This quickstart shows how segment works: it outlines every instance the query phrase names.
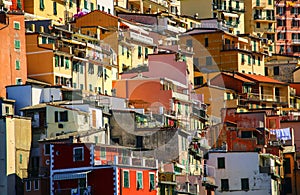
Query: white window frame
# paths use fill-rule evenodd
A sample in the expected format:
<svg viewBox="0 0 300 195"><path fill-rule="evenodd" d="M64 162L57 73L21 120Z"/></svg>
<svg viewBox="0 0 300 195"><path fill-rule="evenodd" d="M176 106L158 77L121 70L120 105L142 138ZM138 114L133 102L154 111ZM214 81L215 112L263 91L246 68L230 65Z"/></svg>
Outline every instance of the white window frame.
<svg viewBox="0 0 300 195"><path fill-rule="evenodd" d="M26 181L26 190L27 192L31 191L31 181ZM28 182L29 184L29 189L28 186Z"/></svg>
<svg viewBox="0 0 300 195"><path fill-rule="evenodd" d="M123 188L127 188L127 187L124 186L124 180L125 182L124 177L124 172L128 172L128 187L129 189L130 187L130 170L126 169L124 170L123 171Z"/></svg>
<svg viewBox="0 0 300 195"><path fill-rule="evenodd" d="M143 181L143 172L141 171L137 171L136 174L136 186L138 183L138 174L141 173L142 175L142 181L141 188L137 188L139 189L143 189L144 188ZM138 187L138 186L137 185L137 187Z"/></svg>
<svg viewBox="0 0 300 195"><path fill-rule="evenodd" d="M84 161L84 148L82 147L74 147L73 150L73 162ZM82 159L80 160L75 160L75 150L78 150L76 149L81 149L82 153Z"/></svg>
<svg viewBox="0 0 300 195"><path fill-rule="evenodd" d="M34 180L34 191L38 191L39 190L39 180L38 179ZM36 185L36 184L38 184ZM37 183L36 183L37 182Z"/></svg>

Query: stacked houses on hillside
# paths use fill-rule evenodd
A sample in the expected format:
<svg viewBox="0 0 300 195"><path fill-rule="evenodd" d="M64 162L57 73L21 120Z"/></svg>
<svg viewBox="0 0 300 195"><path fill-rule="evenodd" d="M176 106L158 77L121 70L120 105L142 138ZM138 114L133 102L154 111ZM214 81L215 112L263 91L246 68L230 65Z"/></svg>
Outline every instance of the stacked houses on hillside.
<svg viewBox="0 0 300 195"><path fill-rule="evenodd" d="M229 194L298 194L300 185L299 112L300 95L297 36L297 14L300 1L246 0L85 0L52 1L37 0L2 0L0 4L0 33L4 46L0 51L1 72L0 93L0 130L1 134L0 161L0 194L69 194L73 195L96 194L118 195L131 194L175 195L190 194L196 195Z"/></svg>

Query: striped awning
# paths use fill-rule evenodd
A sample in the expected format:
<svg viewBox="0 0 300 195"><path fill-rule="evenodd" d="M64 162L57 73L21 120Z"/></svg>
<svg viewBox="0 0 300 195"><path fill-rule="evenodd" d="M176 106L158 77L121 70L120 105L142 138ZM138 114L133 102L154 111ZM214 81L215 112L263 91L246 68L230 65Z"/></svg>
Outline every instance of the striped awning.
<svg viewBox="0 0 300 195"><path fill-rule="evenodd" d="M54 174L53 180L56 181L61 180L65 180L78 179L85 178L87 177L87 173L91 172L89 171L87 172L81 172L73 173L75 172L69 173L58 173Z"/></svg>

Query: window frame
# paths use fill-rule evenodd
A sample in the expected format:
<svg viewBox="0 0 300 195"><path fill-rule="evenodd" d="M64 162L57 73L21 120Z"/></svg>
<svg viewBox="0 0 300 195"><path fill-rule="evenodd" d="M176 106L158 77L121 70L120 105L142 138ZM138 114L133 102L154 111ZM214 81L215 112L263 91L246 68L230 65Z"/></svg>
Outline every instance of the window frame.
<svg viewBox="0 0 300 195"><path fill-rule="evenodd" d="M18 50L21 49L21 41L17 39L15 39L14 42L14 48Z"/></svg>
<svg viewBox="0 0 300 195"><path fill-rule="evenodd" d="M26 190L28 192L31 191L31 181L26 181ZM28 186L28 184L30 185ZM29 187L29 188L28 187Z"/></svg>
<svg viewBox="0 0 300 195"><path fill-rule="evenodd" d="M220 169L225 169L226 167L225 157L218 157L217 160L217 168ZM222 163L218 160L222 160L223 161L223 165L219 164Z"/></svg>
<svg viewBox="0 0 300 195"><path fill-rule="evenodd" d="M13 22L14 26L15 31L16 30L20 30L21 26L20 27L20 22L19 21L15 21Z"/></svg>
<svg viewBox="0 0 300 195"><path fill-rule="evenodd" d="M149 187L150 191L155 190L155 183L156 185L155 180L155 173L153 173L149 172ZM152 181L151 176L153 176L153 183L151 187L151 179Z"/></svg>
<svg viewBox="0 0 300 195"><path fill-rule="evenodd" d="M74 147L73 150L73 162L80 162L84 161L84 147ZM76 154L76 150L81 150L81 152L82 158L80 159L75 159L77 158Z"/></svg>
<svg viewBox="0 0 300 195"><path fill-rule="evenodd" d="M33 187L34 191L38 191L39 190L39 180L38 179L34 180L34 187ZM37 182L37 183L36 183ZM37 185L36 185L37 184Z"/></svg>
<svg viewBox="0 0 300 195"><path fill-rule="evenodd" d="M21 64L20 60L15 60L15 68L16 70L20 70L21 68Z"/></svg>
<svg viewBox="0 0 300 195"><path fill-rule="evenodd" d="M130 170L126 170L128 169L124 170L123 171L123 187L126 188L130 188ZM128 185L125 185L125 172L127 172L128 176L127 181L128 179Z"/></svg>

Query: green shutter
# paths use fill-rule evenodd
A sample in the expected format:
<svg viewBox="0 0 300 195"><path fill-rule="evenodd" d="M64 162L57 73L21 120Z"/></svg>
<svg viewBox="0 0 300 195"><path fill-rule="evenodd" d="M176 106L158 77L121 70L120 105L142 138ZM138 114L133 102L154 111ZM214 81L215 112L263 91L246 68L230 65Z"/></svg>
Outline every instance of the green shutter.
<svg viewBox="0 0 300 195"><path fill-rule="evenodd" d="M19 161L21 165L23 160L22 158L22 154L19 155Z"/></svg>
<svg viewBox="0 0 300 195"><path fill-rule="evenodd" d="M145 58L148 58L148 48L146 46L145 51Z"/></svg>
<svg viewBox="0 0 300 195"><path fill-rule="evenodd" d="M44 5L44 0L40 0L40 10L44 10L45 6Z"/></svg>
<svg viewBox="0 0 300 195"><path fill-rule="evenodd" d="M15 49L20 49L20 40L16 40L14 41L15 47Z"/></svg>
<svg viewBox="0 0 300 195"><path fill-rule="evenodd" d="M125 188L129 188L129 171L125 171L123 172L124 176L124 185L123 183L124 187Z"/></svg>
<svg viewBox="0 0 300 195"><path fill-rule="evenodd" d="M20 28L20 23L18 22L14 22L14 29L19 30Z"/></svg>
<svg viewBox="0 0 300 195"><path fill-rule="evenodd" d="M55 56L55 67L58 67L59 65L59 56Z"/></svg>
<svg viewBox="0 0 300 195"><path fill-rule="evenodd" d="M137 174L137 187L138 189L142 189L143 187L143 181L142 174L143 173L139 172Z"/></svg>
<svg viewBox="0 0 300 195"><path fill-rule="evenodd" d="M138 57L141 57L142 53L142 49L141 46L138 46Z"/></svg>
<svg viewBox="0 0 300 195"><path fill-rule="evenodd" d="M106 148L101 148L100 151L101 152L100 155L101 159L105 159L106 157Z"/></svg>
<svg viewBox="0 0 300 195"><path fill-rule="evenodd" d="M15 63L16 67L16 70L20 70L20 61L18 60L17 59Z"/></svg>
<svg viewBox="0 0 300 195"><path fill-rule="evenodd" d="M94 9L94 4L92 3L90 3L90 10L93 11Z"/></svg>
<svg viewBox="0 0 300 195"><path fill-rule="evenodd" d="M88 9L88 4L87 0L84 0L84 9Z"/></svg>
<svg viewBox="0 0 300 195"><path fill-rule="evenodd" d="M69 6L70 8L73 7L73 0L70 0L69 2Z"/></svg>
<svg viewBox="0 0 300 195"><path fill-rule="evenodd" d="M252 56L248 55L248 64L251 64L251 57Z"/></svg>
<svg viewBox="0 0 300 195"><path fill-rule="evenodd" d="M154 174L150 174L150 190L154 190L155 188L155 179L154 181L155 177L154 179Z"/></svg>
<svg viewBox="0 0 300 195"><path fill-rule="evenodd" d="M56 15L57 15L57 4L54 0L53 5L53 14Z"/></svg>
<svg viewBox="0 0 300 195"><path fill-rule="evenodd" d="M83 74L83 66L84 65L80 64L80 74Z"/></svg>
<svg viewBox="0 0 300 195"><path fill-rule="evenodd" d="M22 10L22 7L21 0L17 0L17 8L21 10Z"/></svg>
<svg viewBox="0 0 300 195"><path fill-rule="evenodd" d="M69 69L70 65L69 64L69 59L67 57L65 60L66 65L65 68L68 69Z"/></svg>

